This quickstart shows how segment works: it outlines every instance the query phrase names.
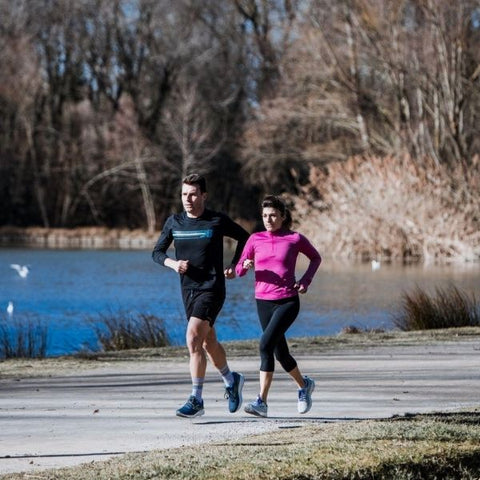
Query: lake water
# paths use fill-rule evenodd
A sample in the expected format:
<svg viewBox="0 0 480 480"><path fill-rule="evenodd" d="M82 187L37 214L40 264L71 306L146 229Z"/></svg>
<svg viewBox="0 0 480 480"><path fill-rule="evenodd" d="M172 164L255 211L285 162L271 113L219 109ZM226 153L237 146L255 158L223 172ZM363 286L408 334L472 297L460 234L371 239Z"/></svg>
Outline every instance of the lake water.
<svg viewBox="0 0 480 480"><path fill-rule="evenodd" d="M147 313L163 318L171 343L178 345L184 344L185 320L180 295L179 281L175 272L153 263L150 251L14 249L0 249L0 320L11 321L5 310L9 301L14 303L13 318L27 317L41 320L48 325L48 356L72 353L85 348L97 350L96 338L90 320L108 312ZM406 266L382 264L380 269L372 271L369 264L342 263L325 258L306 296L301 296L302 308L297 320L288 332L289 336L335 335L348 326L391 329L393 316L398 309L402 292L412 289L417 285L433 292L436 287L445 288L452 284L480 299L480 263L439 266ZM260 334L253 294L253 276L250 272L246 277L227 281L227 300L216 325L219 340L237 340L258 338ZM27 278L22 278L9 265L13 263L30 265L30 272ZM299 274L304 266L299 264Z"/></svg>

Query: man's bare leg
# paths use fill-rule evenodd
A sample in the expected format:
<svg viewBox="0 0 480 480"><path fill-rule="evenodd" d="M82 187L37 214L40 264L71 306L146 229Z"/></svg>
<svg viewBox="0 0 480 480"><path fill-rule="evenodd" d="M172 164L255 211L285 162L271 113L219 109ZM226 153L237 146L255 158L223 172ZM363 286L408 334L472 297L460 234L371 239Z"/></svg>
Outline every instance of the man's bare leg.
<svg viewBox="0 0 480 480"><path fill-rule="evenodd" d="M230 413L235 413L241 406L243 400L242 396L242 392L244 381L244 376L240 373L231 371L228 365L227 360L226 353L222 344L218 341L214 327L211 327L204 342L203 346L211 362L220 373L222 376L226 388L224 397L228 399L228 406Z"/></svg>
<svg viewBox="0 0 480 480"><path fill-rule="evenodd" d="M206 372L207 360L203 345L206 337L210 328L209 323L196 317L191 317L189 320L186 333L186 341L190 356L189 364L192 383L192 393L184 406L177 410L176 415L182 417L193 418L204 414L202 394L204 380Z"/></svg>
<svg viewBox="0 0 480 480"><path fill-rule="evenodd" d="M192 378L204 378L206 373L207 361L204 349L204 344L212 329L209 324L209 322L195 317L191 317L188 323L186 335L186 341L190 357L190 373Z"/></svg>
<svg viewBox="0 0 480 480"><path fill-rule="evenodd" d="M214 327L209 327L210 329L207 334L203 343L203 347L207 353L210 360L214 366L217 370L221 370L227 363L226 353L222 344L218 341Z"/></svg>

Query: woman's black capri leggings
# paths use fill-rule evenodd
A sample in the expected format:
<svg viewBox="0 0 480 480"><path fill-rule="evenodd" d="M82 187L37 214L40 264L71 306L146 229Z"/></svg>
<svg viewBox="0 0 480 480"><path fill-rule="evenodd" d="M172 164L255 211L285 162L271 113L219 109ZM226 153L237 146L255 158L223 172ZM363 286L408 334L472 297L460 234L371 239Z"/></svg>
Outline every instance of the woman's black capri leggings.
<svg viewBox="0 0 480 480"><path fill-rule="evenodd" d="M291 356L286 339L285 334L296 318L299 312L300 304L298 296L288 298L279 300L256 300L259 319L263 330L259 345L261 361L260 370L266 372L273 372L275 367L275 356L285 371L289 372L297 366L296 360Z"/></svg>

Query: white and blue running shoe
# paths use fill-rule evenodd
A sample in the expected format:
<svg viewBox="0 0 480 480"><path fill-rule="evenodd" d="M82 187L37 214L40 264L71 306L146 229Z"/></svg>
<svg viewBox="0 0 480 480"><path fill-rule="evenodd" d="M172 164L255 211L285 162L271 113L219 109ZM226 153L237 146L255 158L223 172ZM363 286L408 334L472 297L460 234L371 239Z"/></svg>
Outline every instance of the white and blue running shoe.
<svg viewBox="0 0 480 480"><path fill-rule="evenodd" d="M305 383L305 387L298 390L298 403L297 405L299 414L305 414L311 409L312 405L312 400L311 396L315 388L315 384L314 380L306 376L304 378Z"/></svg>
<svg viewBox="0 0 480 480"><path fill-rule="evenodd" d="M267 417L268 411L268 407L266 403L261 399L259 395L258 395L256 400L246 405L244 410L245 412L256 416L263 417Z"/></svg>

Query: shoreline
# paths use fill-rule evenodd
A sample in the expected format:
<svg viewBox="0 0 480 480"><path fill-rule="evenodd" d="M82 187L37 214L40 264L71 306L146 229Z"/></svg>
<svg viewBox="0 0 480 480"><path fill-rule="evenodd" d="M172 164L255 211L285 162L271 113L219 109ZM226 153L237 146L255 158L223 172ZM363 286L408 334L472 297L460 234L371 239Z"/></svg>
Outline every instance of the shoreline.
<svg viewBox="0 0 480 480"><path fill-rule="evenodd" d="M21 227L1 226L0 231L0 247L56 248L65 249L71 248L94 249L145 249L152 248L160 235L160 231L151 233L140 229L111 229L104 227L79 227L70 229L64 228Z"/></svg>
<svg viewBox="0 0 480 480"><path fill-rule="evenodd" d="M22 227L0 226L0 248L40 248L63 249L99 249L152 250L160 235L161 231L148 232L147 230L140 229L112 228L92 226L88 227L64 228ZM226 243L231 244L230 239L226 238Z"/></svg>
<svg viewBox="0 0 480 480"><path fill-rule="evenodd" d="M34 226L26 227L20 227L5 225L0 227L0 248L79 249L87 249L152 250L161 233L161 229L151 232L143 229L111 228L96 226L88 226L69 228L51 228ZM398 259L387 257L377 257L387 263L418 264L472 264L480 263L480 258L468 259L453 257L447 255L443 257L437 257L433 259L423 259L417 256ZM338 256L330 257L342 261L369 263L370 259L360 252L355 256ZM226 238L227 245L231 244L230 239ZM245 226L244 222L238 222Z"/></svg>

